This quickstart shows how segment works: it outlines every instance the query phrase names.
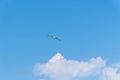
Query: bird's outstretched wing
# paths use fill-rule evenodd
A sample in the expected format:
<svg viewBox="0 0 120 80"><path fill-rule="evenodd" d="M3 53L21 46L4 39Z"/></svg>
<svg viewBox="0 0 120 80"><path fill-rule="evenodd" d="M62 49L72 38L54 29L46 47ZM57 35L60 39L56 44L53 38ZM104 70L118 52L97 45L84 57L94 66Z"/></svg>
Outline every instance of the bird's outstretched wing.
<svg viewBox="0 0 120 80"><path fill-rule="evenodd" d="M52 35L49 35L47 36L55 40L61 41L61 39L57 37Z"/></svg>
<svg viewBox="0 0 120 80"><path fill-rule="evenodd" d="M53 36L51 35L49 35L47 36L53 38Z"/></svg>
<svg viewBox="0 0 120 80"><path fill-rule="evenodd" d="M61 41L61 39L57 37L55 37L55 39Z"/></svg>

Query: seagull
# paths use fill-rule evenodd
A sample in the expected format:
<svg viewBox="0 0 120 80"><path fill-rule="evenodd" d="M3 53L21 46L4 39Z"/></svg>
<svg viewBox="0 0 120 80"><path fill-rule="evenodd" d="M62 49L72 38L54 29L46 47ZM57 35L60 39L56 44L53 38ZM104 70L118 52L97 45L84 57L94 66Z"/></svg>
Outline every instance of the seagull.
<svg viewBox="0 0 120 80"><path fill-rule="evenodd" d="M48 35L48 37L53 38L51 39L61 41L61 39L57 37L52 35Z"/></svg>

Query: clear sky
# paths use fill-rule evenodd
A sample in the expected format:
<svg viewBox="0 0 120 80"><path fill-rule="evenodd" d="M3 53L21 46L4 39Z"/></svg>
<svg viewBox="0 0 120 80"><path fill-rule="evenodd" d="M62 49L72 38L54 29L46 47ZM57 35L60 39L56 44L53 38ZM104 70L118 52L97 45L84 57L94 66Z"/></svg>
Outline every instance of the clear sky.
<svg viewBox="0 0 120 80"><path fill-rule="evenodd" d="M80 61L81 60L88 60L92 58L93 57L97 57L101 56L104 59L108 61L108 64L118 62L120 61L120 5L120 1L118 0L0 0L0 80L37 80L32 71L34 66L37 62L44 63L46 62L58 52L59 52L65 57L68 59L72 59ZM61 42L53 40L47 37L48 33L59 37L63 40Z"/></svg>

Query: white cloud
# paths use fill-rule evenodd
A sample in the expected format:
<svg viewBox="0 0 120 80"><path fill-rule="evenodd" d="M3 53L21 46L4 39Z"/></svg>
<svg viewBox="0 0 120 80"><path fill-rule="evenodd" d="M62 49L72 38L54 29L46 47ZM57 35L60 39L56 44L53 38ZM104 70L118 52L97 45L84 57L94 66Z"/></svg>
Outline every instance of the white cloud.
<svg viewBox="0 0 120 80"><path fill-rule="evenodd" d="M120 68L120 64L116 64L111 67L105 67L103 71L103 73L101 79L102 80L120 80L120 71L119 73Z"/></svg>
<svg viewBox="0 0 120 80"><path fill-rule="evenodd" d="M58 53L50 59L47 63L41 64L40 63L36 64L34 69L36 74L40 76L45 76L45 78L42 79L47 80L49 79L44 79L47 77L51 79L50 80L74 80L86 78L90 79L91 78L97 77L98 80L120 80L120 73L118 72L119 70L120 65L119 64L115 65L112 67L106 67L106 61L101 58L102 57L93 58L88 61L84 62L86 61L69 60L65 59L60 53Z"/></svg>

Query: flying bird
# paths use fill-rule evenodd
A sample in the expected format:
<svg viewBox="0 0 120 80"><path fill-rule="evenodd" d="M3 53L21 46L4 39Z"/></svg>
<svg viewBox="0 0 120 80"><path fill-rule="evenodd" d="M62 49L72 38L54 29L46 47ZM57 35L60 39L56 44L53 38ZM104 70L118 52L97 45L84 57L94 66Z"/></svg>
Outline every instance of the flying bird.
<svg viewBox="0 0 120 80"><path fill-rule="evenodd" d="M52 35L48 35L48 37L53 38L51 39L61 41L61 39L57 37Z"/></svg>

